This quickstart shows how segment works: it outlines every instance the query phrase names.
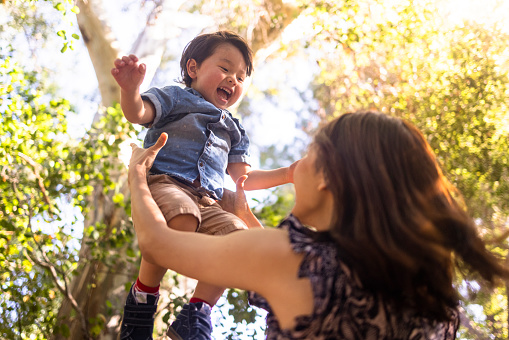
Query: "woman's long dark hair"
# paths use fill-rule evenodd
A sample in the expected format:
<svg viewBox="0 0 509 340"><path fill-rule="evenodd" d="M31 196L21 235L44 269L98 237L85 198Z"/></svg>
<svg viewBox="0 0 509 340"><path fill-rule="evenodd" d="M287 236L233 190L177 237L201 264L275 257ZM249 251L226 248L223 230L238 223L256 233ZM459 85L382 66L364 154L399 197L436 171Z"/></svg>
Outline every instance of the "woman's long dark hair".
<svg viewBox="0 0 509 340"><path fill-rule="evenodd" d="M452 284L456 254L469 269L479 272L484 279L491 283L498 277L509 278L509 272L496 257L486 250L485 245L478 235L473 221L458 202L459 195L442 173L432 150L424 137L416 127L400 119L373 112L344 114L322 128L314 138L318 151L317 168L325 174L329 190L333 193L335 208L330 234L337 244L340 258L355 271L365 288L381 294L401 307L418 308L425 316L439 320L449 319L448 309L458 306L458 296Z"/></svg>

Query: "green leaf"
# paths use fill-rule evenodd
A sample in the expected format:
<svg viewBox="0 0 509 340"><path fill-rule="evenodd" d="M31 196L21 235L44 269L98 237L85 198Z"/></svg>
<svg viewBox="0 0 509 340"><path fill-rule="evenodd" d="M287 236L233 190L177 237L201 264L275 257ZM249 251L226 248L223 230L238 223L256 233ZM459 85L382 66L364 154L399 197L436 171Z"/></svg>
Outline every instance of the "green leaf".
<svg viewBox="0 0 509 340"><path fill-rule="evenodd" d="M65 5L64 7L63 3L58 3L54 5L54 8L61 12L65 12Z"/></svg>
<svg viewBox="0 0 509 340"><path fill-rule="evenodd" d="M71 11L76 14L79 14L80 12L80 10L78 6L75 6L71 8ZM78 39L77 37L76 39Z"/></svg>
<svg viewBox="0 0 509 340"><path fill-rule="evenodd" d="M114 195L112 199L114 203L119 204L123 204L124 200L124 195L122 193L118 193Z"/></svg>

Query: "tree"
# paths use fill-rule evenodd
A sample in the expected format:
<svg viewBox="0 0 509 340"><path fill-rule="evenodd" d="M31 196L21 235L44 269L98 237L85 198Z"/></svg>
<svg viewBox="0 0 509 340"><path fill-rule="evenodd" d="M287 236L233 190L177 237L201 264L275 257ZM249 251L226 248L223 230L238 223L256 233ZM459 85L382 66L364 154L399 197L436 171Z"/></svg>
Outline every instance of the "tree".
<svg viewBox="0 0 509 340"><path fill-rule="evenodd" d="M0 25L0 84L0 106L0 171L2 195L0 199L0 258L2 263L0 311L5 317L0 320L0 335L6 337L113 339L118 332L122 307L129 284L136 274L139 256L130 218L129 196L125 181L125 168L118 158L125 140L137 138L137 131L125 121L117 105L119 92L109 72L114 58L120 53L99 0L78 1L18 0L0 4L9 13L10 25ZM179 25L179 18L191 23L196 15L207 29L226 28L235 30L247 38L255 52L255 69L273 53L282 52L286 55L303 51L317 57L320 72L312 85L314 97L321 103L315 114L322 120L359 108L371 108L410 119L425 132L446 170L464 194L466 203L495 251L507 254L508 189L507 142L508 138L507 103L507 35L479 26L450 27L441 17L434 1L327 0L290 2L273 0L247 2L233 1L172 1L154 0L141 2L140 12L146 13L146 25L128 52L138 54L148 66L147 86L162 79L164 63L177 57L173 49L180 35L194 35L199 29L189 32ZM75 112L74 102L56 97L47 76L49 71L36 62L47 41L56 35L59 40L57 50L67 53L75 47L78 38L85 43L97 77L101 100L91 128L77 139L66 131L66 120ZM485 288L476 277L464 277L459 273L457 284L463 294L461 338L507 337L507 292L503 286L491 291ZM292 195L283 190L276 194L275 209L264 202L258 214L268 224L275 224L288 210ZM277 44L282 33L296 17L312 22L314 28L291 44ZM231 291L227 297L238 309L235 315L242 321L254 317L239 292ZM172 301L159 316L165 323L183 301L181 294L170 292ZM6 42L20 43L16 32L22 32L27 42L28 58ZM237 115L249 115L248 99L238 108ZM77 11L79 31L69 25ZM69 206L81 212L68 218L66 211ZM63 28L54 15L55 8L66 23ZM76 228L81 222L76 216L84 216L82 236ZM174 276L171 284L182 287L181 277ZM271 97L272 88L265 95Z"/></svg>
<svg viewBox="0 0 509 340"><path fill-rule="evenodd" d="M43 295L56 296L51 301L36 307L38 312L50 305L50 318L33 320L32 324L40 324L41 332L33 331L33 326L22 327L10 334L44 334L53 338L113 338L118 331L121 310L128 282L133 278L139 256L135 246L129 217L129 196L127 192L125 170L118 157L120 146L127 137L136 138L116 105L120 93L109 72L114 58L118 56L107 22L101 20L101 1L77 1L78 12L71 2L53 2L54 7L66 16L76 11L81 36L86 45L96 72L103 105L96 115L93 126L79 144L57 128L64 129L65 123L56 124L50 110L44 129L40 128L39 134L47 134L47 143L65 150L63 154L52 154L47 150L30 153L35 160L18 156L14 168L9 163L3 167L6 189L18 181L13 175L21 168L31 165L36 178L40 177L39 188L26 181L26 188L39 189L41 195L49 191L52 195L44 207L36 209L41 200L30 202L30 211L18 207L23 202L5 196L6 213L10 217L17 211L24 213L22 223L10 218L8 230L13 230L3 246L12 248L18 242L25 242L29 250L24 253L10 252L3 260L13 268L5 281L7 286L18 288L10 290L11 297L16 296L23 300L30 295L23 286L38 273L36 282L51 293ZM243 11L247 6L227 7L221 18L237 18L235 27L252 41L255 53L273 42L298 14L299 8L275 0L256 5L264 10L251 19L254 24L243 24ZM146 60L150 70L156 71L164 58L165 49L153 48L155 36L150 33L169 21L159 19L168 13L175 15L178 8L168 1L153 1L153 11L149 14L147 28L141 33L133 51ZM84 218L84 230L78 249L69 246L72 236L64 231L72 225L64 221L56 203L65 197L67 203L81 208ZM36 11L48 2L41 1L19 1L4 4L19 21L22 28L32 27L24 21L31 14L44 22ZM17 126L6 122L5 126L11 128L4 138L6 155L13 153L13 147L20 147L36 136L25 135L12 139ZM30 225L36 218L45 218L50 223L62 222L55 234L43 231L27 233L23 226ZM27 116L11 105L2 117L36 129L32 116ZM8 102L19 94L44 89L33 82L14 88L2 102ZM11 312L12 320L22 321L21 301L14 302L9 299L1 307ZM67 180L56 183L46 174L55 164L59 164L55 176ZM62 52L72 45L65 30L59 30L58 35L64 39ZM13 280L13 275L23 269L24 264L28 279ZM188 11L193 11L192 6L204 6L206 2L185 3ZM25 4L34 11L16 11L15 5ZM34 110L48 111L48 107L38 107L34 101ZM173 37L166 37L157 44L164 47L167 40ZM10 82L15 82L14 73L9 71ZM34 98L27 97L19 100L29 102ZM59 251L48 251L56 246ZM65 114L60 114L58 118L64 119ZM54 142L63 139L62 145ZM13 324L6 323L5 330ZM60 304L57 314L54 309ZM55 241L54 237L65 239Z"/></svg>

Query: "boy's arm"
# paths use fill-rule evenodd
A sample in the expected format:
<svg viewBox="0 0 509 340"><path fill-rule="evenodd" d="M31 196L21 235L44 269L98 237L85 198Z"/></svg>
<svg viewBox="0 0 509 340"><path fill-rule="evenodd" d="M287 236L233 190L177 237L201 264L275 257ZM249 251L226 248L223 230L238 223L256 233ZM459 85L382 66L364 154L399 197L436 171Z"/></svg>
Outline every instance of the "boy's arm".
<svg viewBox="0 0 509 340"><path fill-rule="evenodd" d="M148 101L143 101L139 91L139 88L144 78L146 70L145 64L138 64L138 58L134 55L129 55L115 60L114 65L115 66L111 71L111 73L121 88L121 97L120 102L122 110L126 119L132 123L139 124L147 124L153 122L155 115L155 110L153 105Z"/></svg>
<svg viewBox="0 0 509 340"><path fill-rule="evenodd" d="M293 183L293 173L298 161L289 166L271 170L252 170L248 164L244 163L230 163L227 168L228 172L234 181L236 182L240 176L247 175L248 177L244 183L244 190L254 190L265 189L288 183Z"/></svg>
<svg viewBox="0 0 509 340"><path fill-rule="evenodd" d="M126 119L130 122L134 124L140 124L140 125L152 123L155 117L155 108L153 104L149 101L143 100L138 90L134 93L129 93L121 90L120 102L122 110Z"/></svg>

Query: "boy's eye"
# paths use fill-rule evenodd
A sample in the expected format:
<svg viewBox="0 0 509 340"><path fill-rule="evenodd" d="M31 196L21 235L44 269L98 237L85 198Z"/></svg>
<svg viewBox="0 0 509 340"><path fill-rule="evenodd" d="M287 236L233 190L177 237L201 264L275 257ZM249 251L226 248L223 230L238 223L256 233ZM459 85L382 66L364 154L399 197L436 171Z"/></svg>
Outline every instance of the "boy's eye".
<svg viewBox="0 0 509 340"><path fill-rule="evenodd" d="M220 67L223 71L228 72L228 70L226 68L222 67Z"/></svg>
<svg viewBox="0 0 509 340"><path fill-rule="evenodd" d="M244 80L242 77L239 77L238 80L241 84Z"/></svg>

